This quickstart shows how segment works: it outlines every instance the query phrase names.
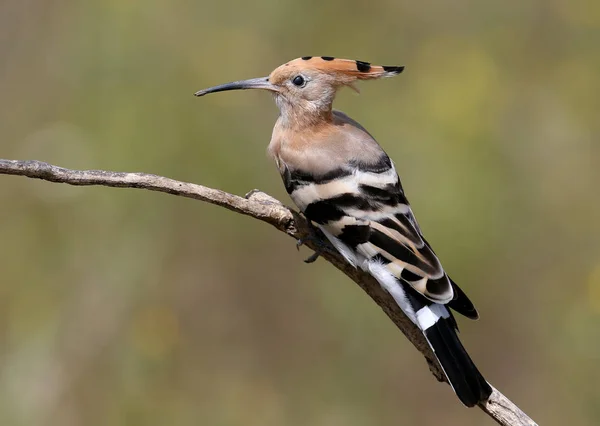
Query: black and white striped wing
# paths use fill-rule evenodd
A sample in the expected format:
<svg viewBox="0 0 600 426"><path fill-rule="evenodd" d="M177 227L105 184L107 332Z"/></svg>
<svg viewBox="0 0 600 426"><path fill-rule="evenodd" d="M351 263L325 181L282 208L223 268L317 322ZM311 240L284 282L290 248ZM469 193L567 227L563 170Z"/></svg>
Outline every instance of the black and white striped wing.
<svg viewBox="0 0 600 426"><path fill-rule="evenodd" d="M310 220L316 223L345 258L352 264L373 274L392 295L399 282L408 284L427 299L437 304L447 304L469 317L478 317L474 307L445 273L436 255L423 237L404 193L398 176L390 159L386 156L375 166L355 163L321 176L313 176L303 173L286 171L284 181L292 199Z"/></svg>
<svg viewBox="0 0 600 426"><path fill-rule="evenodd" d="M470 318L477 318L478 314L470 300L447 276L434 252L423 237L402 189L398 176L389 158L384 155L377 165L351 164L322 176L317 176L284 169L284 182L293 200L309 219L315 222L349 263L370 273L393 298L409 319L420 328L439 362L450 384L461 401L468 407L488 398L492 390L471 359L456 334L457 324L447 306Z"/></svg>

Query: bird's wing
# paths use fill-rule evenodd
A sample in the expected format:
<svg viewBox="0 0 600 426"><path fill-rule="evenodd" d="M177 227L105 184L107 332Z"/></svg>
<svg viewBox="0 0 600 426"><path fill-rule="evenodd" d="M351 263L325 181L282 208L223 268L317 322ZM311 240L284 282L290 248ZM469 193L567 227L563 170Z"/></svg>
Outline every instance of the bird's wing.
<svg viewBox="0 0 600 426"><path fill-rule="evenodd" d="M287 172L284 179L292 198L310 220L317 223L336 247L349 262L364 269L364 262L377 262L397 279L407 282L414 289L433 302L445 304L453 300L456 288L445 273L437 257L423 236L404 193L398 176L390 159L384 153L378 164L366 165L355 161L325 176L318 177L304 173Z"/></svg>

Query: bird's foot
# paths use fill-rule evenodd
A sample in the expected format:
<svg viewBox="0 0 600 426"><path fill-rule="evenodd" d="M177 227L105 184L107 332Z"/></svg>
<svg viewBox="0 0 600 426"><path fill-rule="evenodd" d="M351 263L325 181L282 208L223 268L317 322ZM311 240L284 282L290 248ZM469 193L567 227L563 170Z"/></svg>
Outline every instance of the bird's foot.
<svg viewBox="0 0 600 426"><path fill-rule="evenodd" d="M315 245L319 244L319 240L313 236L309 236L305 238L298 239L296 245L297 250L299 250L302 245L309 241L313 242ZM316 261L320 255L320 251L316 250L313 254L303 261L306 263L312 263Z"/></svg>
<svg viewBox="0 0 600 426"><path fill-rule="evenodd" d="M319 238L315 236L318 230L309 220L308 225L310 229L311 233L307 237L298 239L296 245L297 250L299 250L301 246L308 242L312 242L314 246L319 247L322 243ZM321 255L321 251L318 249L310 256L303 261L306 263L312 263L316 261Z"/></svg>
<svg viewBox="0 0 600 426"><path fill-rule="evenodd" d="M305 263L309 264L314 262L320 257L320 253L318 252L314 252L313 254L306 259L304 260L304 264Z"/></svg>

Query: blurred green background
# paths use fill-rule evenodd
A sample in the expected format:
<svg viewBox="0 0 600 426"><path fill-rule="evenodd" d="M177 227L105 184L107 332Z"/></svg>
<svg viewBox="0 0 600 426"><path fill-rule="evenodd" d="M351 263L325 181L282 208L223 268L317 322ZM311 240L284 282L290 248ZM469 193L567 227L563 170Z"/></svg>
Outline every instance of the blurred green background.
<svg viewBox="0 0 600 426"><path fill-rule="evenodd" d="M600 423L600 206L600 178L600 3L591 1L443 2L277 1L79 1L6 0L0 3L0 158L38 159L66 167L150 172L243 194L257 187L291 205L276 170L264 153L278 112L267 93L233 92L195 99L195 90L227 81L266 75L279 64L303 55L327 55L407 67L396 79L361 84L361 97L348 90L339 94L336 105L371 131L395 161L422 228L453 278L469 293L481 312L480 322L460 321L463 342L488 379L542 425L596 425ZM422 358L372 301L356 285L323 261L305 266L306 249L296 253L294 241L262 223L201 202L144 191L94 187L80 188L0 175L0 425L274 425L493 425L480 410L463 408L447 385L436 383Z"/></svg>

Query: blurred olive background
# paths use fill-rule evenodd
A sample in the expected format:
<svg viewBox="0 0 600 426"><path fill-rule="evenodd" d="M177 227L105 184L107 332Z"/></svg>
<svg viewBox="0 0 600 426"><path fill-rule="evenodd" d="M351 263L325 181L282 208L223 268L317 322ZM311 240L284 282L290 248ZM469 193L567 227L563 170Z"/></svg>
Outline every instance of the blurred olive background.
<svg viewBox="0 0 600 426"><path fill-rule="evenodd" d="M394 159L421 225L451 275L471 296L482 314L479 322L460 321L463 342L488 379L542 425L597 425L600 421L600 232L599 220L600 52L600 2L568 0L508 2L474 1L443 2L277 1L73 1L10 0L0 3L0 158L42 160L66 167L150 172L242 194L257 187L290 204L274 165L264 154L278 110L266 92L232 92L196 99L191 95L198 89L232 80L263 76L282 63L302 55L328 55L407 67L398 78L362 84L362 96L343 90L335 104L369 129ZM146 191L96 187L75 187L0 175L0 425L319 425L493 425L480 410L463 408L448 386L435 382L423 359L371 300L356 285L322 260L307 266L302 261L311 251L296 252L293 240L262 223L201 202Z"/></svg>

